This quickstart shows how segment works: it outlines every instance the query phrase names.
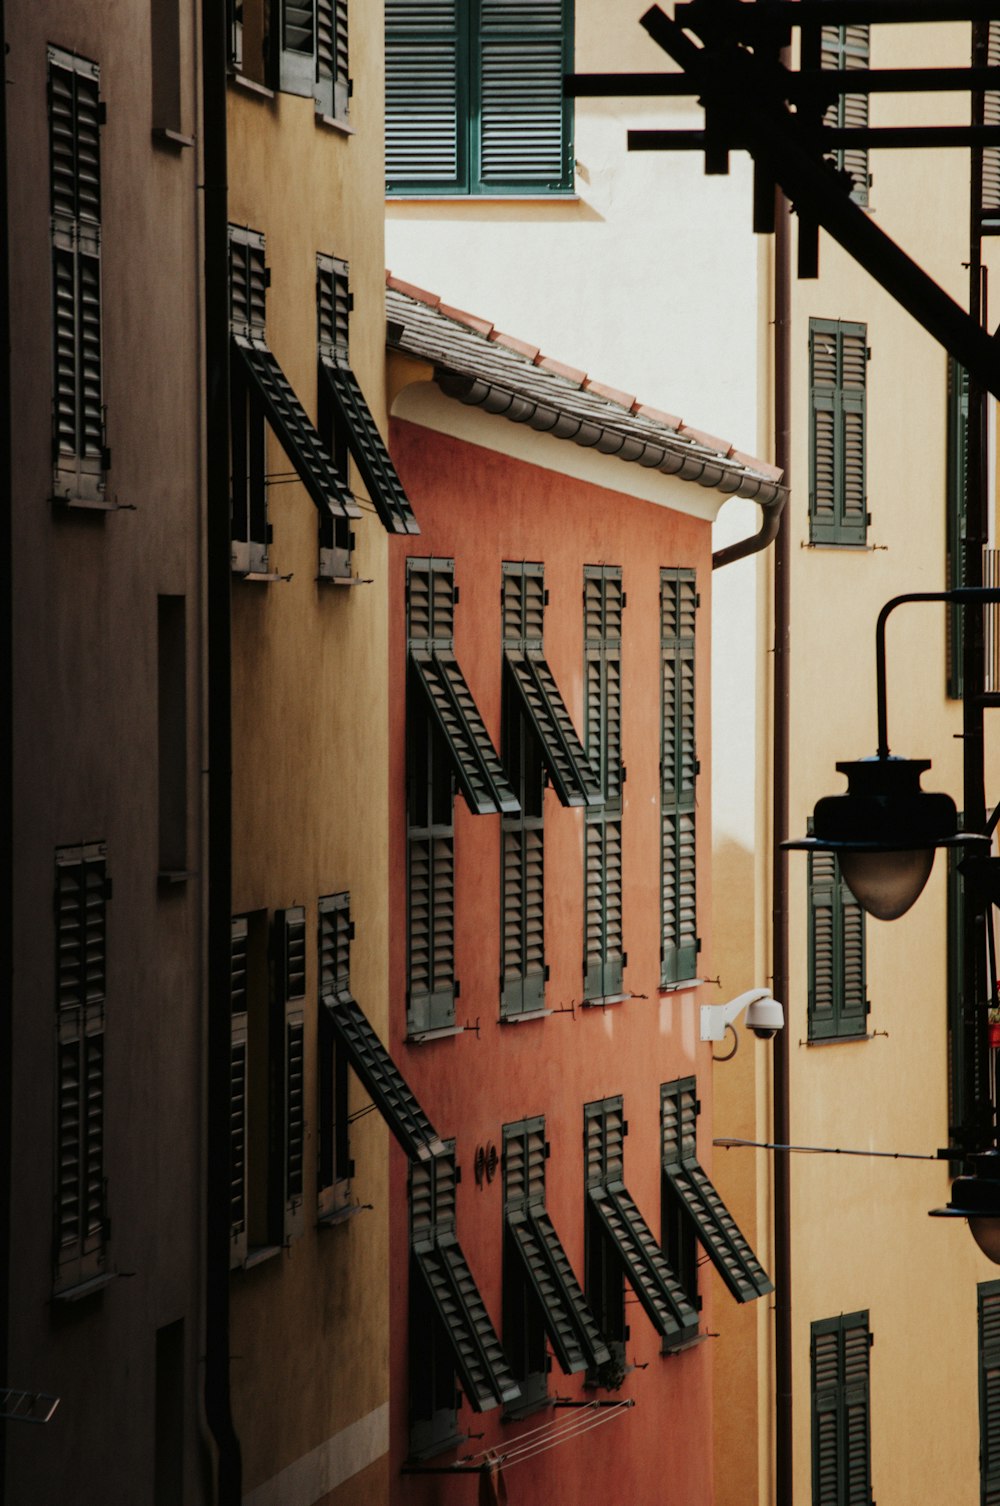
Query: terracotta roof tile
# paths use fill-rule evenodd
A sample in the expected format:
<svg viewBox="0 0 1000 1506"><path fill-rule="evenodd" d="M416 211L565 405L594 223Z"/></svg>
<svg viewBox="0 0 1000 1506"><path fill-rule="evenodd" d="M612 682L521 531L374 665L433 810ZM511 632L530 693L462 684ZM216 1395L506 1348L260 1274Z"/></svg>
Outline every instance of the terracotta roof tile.
<svg viewBox="0 0 1000 1506"><path fill-rule="evenodd" d="M593 380L588 377L583 384L585 389L606 400L631 411L636 401L635 396Z"/></svg>
<svg viewBox="0 0 1000 1506"><path fill-rule="evenodd" d="M386 283L388 287L432 308L438 308L441 302L440 296L418 287L394 276L387 272Z"/></svg>
<svg viewBox="0 0 1000 1506"><path fill-rule="evenodd" d="M653 423L661 424L679 431L683 426L683 421L680 417L669 414L652 406L635 401L632 406L632 413Z"/></svg>
<svg viewBox="0 0 1000 1506"><path fill-rule="evenodd" d="M683 424L679 428L683 437L691 439L727 457L732 456L733 446L729 441L696 428Z"/></svg>
<svg viewBox="0 0 1000 1506"><path fill-rule="evenodd" d="M471 329L484 336L489 337L494 328L492 323L477 316L445 304L439 301L438 307L441 314Z"/></svg>
<svg viewBox="0 0 1000 1506"><path fill-rule="evenodd" d="M581 387L585 383L587 376L586 372L572 367L553 358L537 354L534 358L534 365L568 380Z"/></svg>
<svg viewBox="0 0 1000 1506"><path fill-rule="evenodd" d="M534 363L540 352L539 347L498 331L494 328L487 337L493 342L501 345L526 357Z"/></svg>
<svg viewBox="0 0 1000 1506"><path fill-rule="evenodd" d="M730 458L774 480L780 480L783 474L782 469L747 453L734 449L730 453Z"/></svg>

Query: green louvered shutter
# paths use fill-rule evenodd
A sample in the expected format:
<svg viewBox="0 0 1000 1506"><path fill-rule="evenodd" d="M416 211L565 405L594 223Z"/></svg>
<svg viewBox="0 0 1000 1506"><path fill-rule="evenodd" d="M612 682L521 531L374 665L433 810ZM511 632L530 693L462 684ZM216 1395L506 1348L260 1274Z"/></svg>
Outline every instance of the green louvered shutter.
<svg viewBox="0 0 1000 1506"><path fill-rule="evenodd" d="M60 849L56 855L56 1030L57 1034L54 1271L56 1292L66 1291L103 1275L107 1265L107 1228L104 1154L105 1134L105 1080L106 910L108 887L104 844L97 843L82 847Z"/></svg>
<svg viewBox="0 0 1000 1506"><path fill-rule="evenodd" d="M808 858L809 962L808 1025L809 1040L865 1035L868 1009L866 979L864 912L841 877L837 858L832 852L813 851Z"/></svg>
<svg viewBox="0 0 1000 1506"><path fill-rule="evenodd" d="M316 0L316 76L313 90L319 114L341 121L348 119L350 87L348 39L348 0Z"/></svg>
<svg viewBox="0 0 1000 1506"><path fill-rule="evenodd" d="M969 394L968 372L952 357L948 357L947 473L946 492L947 522L946 548L947 568L946 581L948 590L965 584L965 546L968 518L968 440ZM964 608L953 604L947 610L947 694L955 700L963 697Z"/></svg>
<svg viewBox="0 0 1000 1506"><path fill-rule="evenodd" d="M980 1411L980 1470L981 1506L1000 1506L1000 1280L978 1284L978 1305L979 1405Z"/></svg>
<svg viewBox="0 0 1000 1506"><path fill-rule="evenodd" d="M101 210L100 131L104 116L99 90L99 66L56 47L48 48L49 161L53 296L53 338L54 494L61 501L105 505L105 474L110 460L105 448L102 370L101 261L102 237Z"/></svg>
<svg viewBox="0 0 1000 1506"><path fill-rule="evenodd" d="M588 757L604 796L603 804L588 807L585 820L584 878L585 886L584 997L590 999L611 998L623 990L625 957L623 941L622 823L624 772L622 763L621 674L622 615L625 603L619 566L586 566L584 574L585 738Z"/></svg>
<svg viewBox="0 0 1000 1506"><path fill-rule="evenodd" d="M866 465L866 422L867 338L865 325L812 319L809 328L811 429L810 434L810 541L815 544L864 545L867 534Z"/></svg>
<svg viewBox="0 0 1000 1506"><path fill-rule="evenodd" d="M694 570L661 570L661 985L666 986L695 976L698 947L696 908L695 793L698 766L695 738L695 615L698 602Z"/></svg>
<svg viewBox="0 0 1000 1506"><path fill-rule="evenodd" d="M569 189L572 185L571 105L563 96L562 74L572 71L571 8L564 0L479 0L479 25L473 33L470 159L479 168L471 187L473 192L546 191Z"/></svg>
<svg viewBox="0 0 1000 1506"><path fill-rule="evenodd" d="M283 1031L284 1149L284 1236L285 1244L302 1234L304 1223L304 1183L303 1170L305 1126L304 1079L304 1009L306 985L306 919L304 907L294 907L277 912L275 920L278 984L284 1011Z"/></svg>
<svg viewBox="0 0 1000 1506"><path fill-rule="evenodd" d="M230 979L231 1015L230 1123L229 1147L230 1175L230 1265L236 1267L245 1261L247 1250L247 1142L248 970L249 927L246 915L232 919Z"/></svg>
<svg viewBox="0 0 1000 1506"><path fill-rule="evenodd" d="M468 11L464 0L385 0L386 37L386 173L389 192L467 192L468 172L468 140L466 126L469 108L468 49Z"/></svg>
<svg viewBox="0 0 1000 1506"><path fill-rule="evenodd" d="M812 1506L871 1506L870 1454L870 1390L869 1371L871 1338L866 1311L812 1323L811 1327L812 1423Z"/></svg>
<svg viewBox="0 0 1000 1506"><path fill-rule="evenodd" d="M828 69L847 70L868 68L870 61L869 29L867 25L838 25L823 27L821 33L821 66ZM868 128L868 96L863 93L848 93L839 96L828 109L824 119L824 126L846 128ZM863 147L839 148L832 154L841 169L851 174L854 185L851 196L860 205L868 205L869 173L867 149Z"/></svg>
<svg viewBox="0 0 1000 1506"><path fill-rule="evenodd" d="M984 148L982 155L982 201L983 229L995 234L1000 228L1000 146ZM988 24L987 65L991 67L1000 67L1000 21L992 20ZM984 124L993 126L1000 125L1000 90L989 90L984 95Z"/></svg>

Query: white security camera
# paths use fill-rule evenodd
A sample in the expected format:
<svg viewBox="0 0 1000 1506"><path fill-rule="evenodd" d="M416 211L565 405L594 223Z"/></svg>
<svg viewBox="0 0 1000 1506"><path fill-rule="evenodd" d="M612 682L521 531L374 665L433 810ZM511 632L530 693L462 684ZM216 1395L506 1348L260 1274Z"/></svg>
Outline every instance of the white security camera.
<svg viewBox="0 0 1000 1506"><path fill-rule="evenodd" d="M726 1004L701 1006L700 1039L704 1041L722 1041L728 1029L732 1029L735 1021L743 1011L747 1011L746 1022L750 1029L761 1039L770 1039L784 1026L783 1006L773 999L770 988L757 988L746 991Z"/></svg>

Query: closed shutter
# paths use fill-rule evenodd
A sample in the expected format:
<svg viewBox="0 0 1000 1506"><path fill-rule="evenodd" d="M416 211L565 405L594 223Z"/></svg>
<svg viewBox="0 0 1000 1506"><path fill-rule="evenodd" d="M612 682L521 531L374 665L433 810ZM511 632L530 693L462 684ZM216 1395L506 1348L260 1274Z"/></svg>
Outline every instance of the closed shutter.
<svg viewBox="0 0 1000 1506"><path fill-rule="evenodd" d="M695 792L698 769L695 735L695 618L698 602L695 573L688 570L661 570L661 984L665 986L695 976L698 948L696 902Z"/></svg>
<svg viewBox="0 0 1000 1506"><path fill-rule="evenodd" d="M969 391L968 372L949 355L948 373L947 465L946 480L947 532L946 540L947 556L946 586L951 589L964 585L966 572L965 549L968 521L968 441ZM947 648L947 693L953 700L963 697L964 609L961 605L949 605L946 618Z"/></svg>
<svg viewBox="0 0 1000 1506"><path fill-rule="evenodd" d="M104 120L97 65L51 46L48 50L48 79L53 300L53 389L55 496L61 500L104 505L108 458L105 448L102 384L100 127Z"/></svg>
<svg viewBox="0 0 1000 1506"><path fill-rule="evenodd" d="M468 180L468 13L466 0L385 0L386 138L386 174L389 191L465 191Z"/></svg>
<svg viewBox="0 0 1000 1506"><path fill-rule="evenodd" d="M838 860L833 852L812 851L808 858L809 962L808 1026L810 1040L865 1035L868 1010L866 978L864 913L841 876Z"/></svg>
<svg viewBox="0 0 1000 1506"><path fill-rule="evenodd" d="M572 70L573 0L386 0L386 141L387 181L389 192L491 193L568 191L573 183L572 103L563 96L562 77Z"/></svg>
<svg viewBox="0 0 1000 1506"><path fill-rule="evenodd" d="M501 1008L504 1016L541 1010L544 1005L545 966L544 957L544 871L543 834L540 820L530 822L526 817L520 827L505 825L502 838L502 993Z"/></svg>
<svg viewBox="0 0 1000 1506"><path fill-rule="evenodd" d="M248 959L249 931L247 917L242 916L232 919L230 984L231 1010L230 1130L230 1267L243 1265L247 1252L247 1099L248 1037Z"/></svg>
<svg viewBox="0 0 1000 1506"><path fill-rule="evenodd" d="M484 192L517 189L543 191L570 187L572 179L569 103L563 99L562 76L571 69L570 33L563 0L479 0L479 25L472 58L471 157L479 163L478 182L471 186Z"/></svg>
<svg viewBox="0 0 1000 1506"><path fill-rule="evenodd" d="M105 1124L105 1080L106 908L108 885L104 844L58 850L56 857L56 1005L57 1021L54 1264L56 1294L100 1277L107 1270L107 1228L104 1156Z"/></svg>
<svg viewBox="0 0 1000 1506"><path fill-rule="evenodd" d="M810 320L810 390L811 412L810 459L810 541L819 544L864 544L867 531L866 470L866 390L867 362L866 329L863 325L823 320Z"/></svg>
<svg viewBox="0 0 1000 1506"><path fill-rule="evenodd" d="M602 804L588 807L585 825L584 881L585 885L584 993L586 999L612 998L623 990L625 957L623 942L622 890L622 822L624 771L622 764L621 669L622 615L625 603L620 567L587 565L584 572L584 623L586 748L590 764L604 798Z"/></svg>
<svg viewBox="0 0 1000 1506"><path fill-rule="evenodd" d="M304 1175L303 1170L305 1127L304 1082L304 1005L306 989L306 919L304 907L295 907L276 912L275 925L280 993L284 1011L283 1027L284 1151L284 1239L287 1244L302 1233L304 1222Z"/></svg>
<svg viewBox="0 0 1000 1506"><path fill-rule="evenodd" d="M821 33L821 64L823 68L840 70L867 69L870 63L869 29L867 25L823 26ZM863 93L848 93L839 96L829 108L824 118L824 126L863 129L868 127L868 96ZM869 198L868 150L863 147L837 148L833 154L838 167L851 175L853 182L851 196L857 204L867 206Z"/></svg>
<svg viewBox="0 0 1000 1506"><path fill-rule="evenodd" d="M980 1472L981 1506L1000 1506L1000 1281L979 1283L978 1290L979 1403L980 1413Z"/></svg>
<svg viewBox="0 0 1000 1506"><path fill-rule="evenodd" d="M982 153L982 204L983 218L994 232L1000 225L1000 147L986 147ZM1000 67L1000 21L992 20L988 24L987 63L989 67ZM984 125L1000 126L1000 90L989 90L984 95Z"/></svg>
<svg viewBox="0 0 1000 1506"><path fill-rule="evenodd" d="M870 1336L867 1312L857 1312L811 1324L812 1450L813 1506L871 1506L870 1454Z"/></svg>

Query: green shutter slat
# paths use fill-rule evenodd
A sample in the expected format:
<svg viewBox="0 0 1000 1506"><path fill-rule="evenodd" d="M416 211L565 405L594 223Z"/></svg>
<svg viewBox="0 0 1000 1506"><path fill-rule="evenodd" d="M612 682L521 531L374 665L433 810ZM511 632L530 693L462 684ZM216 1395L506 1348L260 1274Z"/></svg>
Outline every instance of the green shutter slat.
<svg viewBox="0 0 1000 1506"><path fill-rule="evenodd" d="M842 995L840 1010L842 1033L855 1033L864 1031L867 1009L865 951L865 927L864 912L847 885L841 881L839 891L842 968Z"/></svg>
<svg viewBox="0 0 1000 1506"><path fill-rule="evenodd" d="M980 1481L982 1506L992 1506L993 1501L1000 1500L1000 1281L979 1283L977 1290L978 1317L979 1401L980 1425Z"/></svg>
<svg viewBox="0 0 1000 1506"><path fill-rule="evenodd" d="M312 423L269 349L246 345L235 337L232 342L233 360L241 366L259 396L272 429L317 509L337 517L357 516L357 512L332 464Z"/></svg>
<svg viewBox="0 0 1000 1506"><path fill-rule="evenodd" d="M544 1004L545 965L544 960L544 856L542 822L525 818L517 825L504 824L502 836L502 905L501 918L503 1011L505 1015L528 1012L542 1008Z"/></svg>
<svg viewBox="0 0 1000 1506"><path fill-rule="evenodd" d="M661 569L661 768L660 791L661 833L661 984L665 986L693 976L697 965L695 790L697 771L695 724L695 646L696 576L691 570Z"/></svg>
<svg viewBox="0 0 1000 1506"><path fill-rule="evenodd" d="M400 534L418 534L420 530L401 482L353 371L323 361L321 368L336 410L343 424L349 446L377 515L388 532Z"/></svg>
<svg viewBox="0 0 1000 1506"><path fill-rule="evenodd" d="M582 743L577 734L553 675L543 655L536 652L523 654L516 650L508 650L505 655L505 663L523 712L538 742L543 759L561 803L566 806L597 805L602 802L602 795Z"/></svg>
<svg viewBox="0 0 1000 1506"><path fill-rule="evenodd" d="M466 26L460 0L386 0L385 21L386 116L385 123L387 185L389 190L431 188L446 191L464 188L467 176L468 149L464 126L468 95Z"/></svg>
<svg viewBox="0 0 1000 1506"><path fill-rule="evenodd" d="M824 26L821 30L821 67L825 69L847 70L868 68L870 55L868 25ZM827 109L823 124L828 127L865 128L868 124L868 96L861 93L846 93L837 97ZM861 205L868 205L868 154L865 148L837 148L830 154L839 168L849 173L853 179L852 200Z"/></svg>
<svg viewBox="0 0 1000 1506"><path fill-rule="evenodd" d="M867 1313L853 1313L811 1324L812 1411L812 1465L814 1506L871 1506L870 1456L870 1396L869 1373L870 1337Z"/></svg>
<svg viewBox="0 0 1000 1506"><path fill-rule="evenodd" d="M432 1029L452 1023L454 1011L454 851L452 837L417 838L409 838L409 1015L411 1032Z"/></svg>
<svg viewBox="0 0 1000 1506"><path fill-rule="evenodd" d="M809 854L807 873L809 928L808 941L809 963L808 1025L810 1040L863 1036L866 1030L867 1004L865 914L840 876L839 863L834 853L817 851Z"/></svg>
<svg viewBox="0 0 1000 1506"><path fill-rule="evenodd" d="M357 1002L348 994L324 995L323 1002L338 1037L346 1049L352 1067L379 1110L388 1127L412 1161L423 1160L441 1152L442 1142L398 1068Z"/></svg>
<svg viewBox="0 0 1000 1506"><path fill-rule="evenodd" d="M864 326L842 321L810 320L810 540L815 544L864 544L867 535L866 438L867 333Z"/></svg>
<svg viewBox="0 0 1000 1506"><path fill-rule="evenodd" d="M698 1237L726 1285L738 1302L747 1302L773 1291L773 1285L726 1205L698 1161L696 1142L697 1099L695 1078L691 1077L661 1085L661 1133L663 1169Z"/></svg>
<svg viewBox="0 0 1000 1506"><path fill-rule="evenodd" d="M417 650L411 656L410 662L415 685L421 693L428 714L440 732L450 757L459 787L471 811L476 814L516 811L519 804L487 732L480 713L457 661L449 654L439 650L432 653Z"/></svg>
<svg viewBox="0 0 1000 1506"><path fill-rule="evenodd" d="M984 214L995 220L1000 212L1000 147L986 147L982 154L982 207ZM987 64L991 67L1000 67L1000 21L992 20L988 23ZM984 125L1000 125L1000 91L990 90L984 94Z"/></svg>

